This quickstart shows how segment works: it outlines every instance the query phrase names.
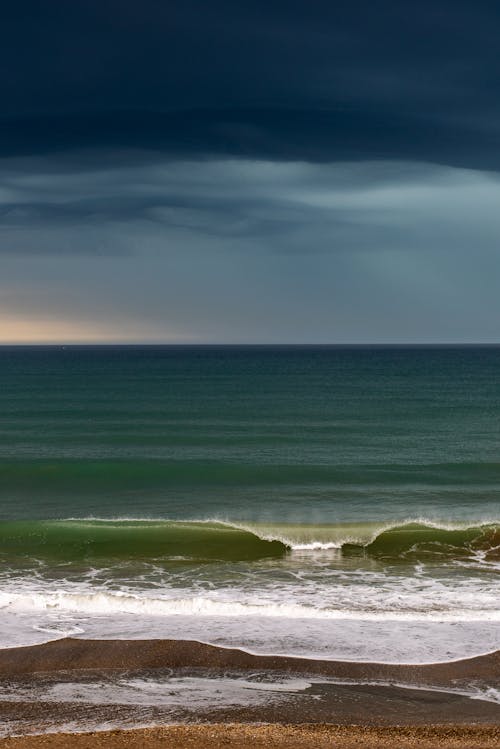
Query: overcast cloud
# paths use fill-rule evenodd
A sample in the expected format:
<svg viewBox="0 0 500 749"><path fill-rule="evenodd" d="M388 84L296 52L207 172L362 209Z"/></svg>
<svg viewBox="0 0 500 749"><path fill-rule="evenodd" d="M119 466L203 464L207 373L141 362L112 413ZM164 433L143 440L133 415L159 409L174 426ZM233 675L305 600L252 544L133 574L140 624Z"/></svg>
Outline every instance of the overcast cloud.
<svg viewBox="0 0 500 749"><path fill-rule="evenodd" d="M233 160L201 162L170 162L84 173L44 173L40 166L34 175L13 173L0 186L2 228L0 302L13 316L73 320L79 331L83 320L92 340L92 330L127 341L126 330L146 341L323 341L418 340L425 325L428 340L466 340L495 335L496 278L500 268L498 207L500 203L500 179L488 173L419 164L370 162L321 165Z"/></svg>
<svg viewBox="0 0 500 749"><path fill-rule="evenodd" d="M266 2L176 2L112 0L41 3L24 0L5 10L0 36L0 341L353 342L496 341L500 308L497 279L500 271L500 117L498 40L500 11L495 3L382 1L362 4Z"/></svg>

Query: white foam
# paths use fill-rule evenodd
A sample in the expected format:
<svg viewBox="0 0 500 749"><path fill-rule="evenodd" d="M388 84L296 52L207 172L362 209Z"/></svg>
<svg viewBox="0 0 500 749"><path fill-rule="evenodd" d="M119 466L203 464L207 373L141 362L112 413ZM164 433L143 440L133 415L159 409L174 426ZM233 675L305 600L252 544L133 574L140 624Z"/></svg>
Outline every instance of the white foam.
<svg viewBox="0 0 500 749"><path fill-rule="evenodd" d="M177 709L212 709L220 707L261 705L281 699L291 693L301 692L310 687L310 681L293 677L278 679L271 681L253 680L249 678L238 678L227 675L223 677L214 677L158 675L153 677L141 677L77 682L60 680L50 683L41 683L20 684L9 682L0 686L0 700L12 702L37 701L54 701L60 703L113 704L141 706L159 706Z"/></svg>
<svg viewBox="0 0 500 749"><path fill-rule="evenodd" d="M135 595L121 591L109 592L89 592L38 592L28 593L0 592L0 608L9 612L42 611L75 612L94 615L125 613L141 616L161 616L184 615L194 616L263 617L270 618L341 620L362 619L366 621L406 621L419 622L436 621L457 622L461 621L480 622L500 622L500 609L467 609L459 608L448 610L380 610L376 611L340 608L317 608L300 604L271 602L255 603L198 596L182 597L153 597L149 595Z"/></svg>
<svg viewBox="0 0 500 749"><path fill-rule="evenodd" d="M492 687L481 688L472 689L468 692L468 696L472 699L484 700L500 704L500 690Z"/></svg>
<svg viewBox="0 0 500 749"><path fill-rule="evenodd" d="M391 663L429 663L449 661L482 654L500 649L500 628L497 622L460 622L432 621L428 622L348 619L343 620L295 619L264 617L204 617L184 615L160 616L138 616L134 614L107 614L93 615L63 612L55 610L2 613L2 647L33 645L71 635L91 639L173 639L196 640L223 647L239 648L251 653L265 655L286 655L309 658L353 661L373 661ZM77 625L80 631L76 635L73 630Z"/></svg>
<svg viewBox="0 0 500 749"><path fill-rule="evenodd" d="M368 686L387 687L464 696L470 699L500 704L500 690L490 686L445 687L407 682L380 680L314 677L307 679L297 677L281 676L265 679L258 673L251 673L243 677L228 673L223 676L200 676L159 673L153 676L143 676L73 681L69 678L60 677L55 681L49 680L26 683L7 682L0 686L0 700L7 702L45 701L61 703L107 705L133 705L139 707L160 707L183 711L187 706L191 710L263 705L282 700L306 690L314 684L338 686Z"/></svg>

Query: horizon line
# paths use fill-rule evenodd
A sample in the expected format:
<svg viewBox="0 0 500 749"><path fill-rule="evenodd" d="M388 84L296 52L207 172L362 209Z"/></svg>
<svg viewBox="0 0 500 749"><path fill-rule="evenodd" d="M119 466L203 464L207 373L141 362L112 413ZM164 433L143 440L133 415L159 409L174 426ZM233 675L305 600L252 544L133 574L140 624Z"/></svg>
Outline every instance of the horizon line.
<svg viewBox="0 0 500 749"><path fill-rule="evenodd" d="M425 341L402 341L386 342L382 341L368 342L237 342L150 342L143 343L133 341L128 342L100 342L33 342L29 343L21 342L0 342L0 349L13 348L118 348L153 348L157 347L170 348L198 348L203 347L207 348L226 347L257 347L261 348L268 347L342 347L500 347L500 341L441 341L437 342Z"/></svg>

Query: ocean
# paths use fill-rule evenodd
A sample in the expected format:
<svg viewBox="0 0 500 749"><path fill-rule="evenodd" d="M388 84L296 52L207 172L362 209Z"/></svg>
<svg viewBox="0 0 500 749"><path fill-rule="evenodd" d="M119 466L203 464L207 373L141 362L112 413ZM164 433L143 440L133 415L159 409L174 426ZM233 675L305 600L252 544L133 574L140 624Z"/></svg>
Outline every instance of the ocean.
<svg viewBox="0 0 500 749"><path fill-rule="evenodd" d="M403 346L209 346L85 347L0 347L0 647L34 644L65 637L137 639L158 638L190 639L262 653L362 661L428 663L459 658L500 649L500 348L492 346L447 347Z"/></svg>

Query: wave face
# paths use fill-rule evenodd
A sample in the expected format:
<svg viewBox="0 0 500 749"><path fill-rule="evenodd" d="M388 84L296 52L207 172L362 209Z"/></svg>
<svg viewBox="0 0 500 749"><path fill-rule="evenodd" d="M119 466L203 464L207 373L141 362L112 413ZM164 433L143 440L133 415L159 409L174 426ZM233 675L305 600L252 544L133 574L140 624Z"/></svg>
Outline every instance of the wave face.
<svg viewBox="0 0 500 749"><path fill-rule="evenodd" d="M404 522L387 522L357 523L333 525L268 525L250 524L243 527L250 529L259 537L281 541L287 549L294 551L340 550L344 555L357 554L361 553L375 557L401 559L413 554L417 557L421 554L427 559L432 555L462 558L471 554L475 556L482 555L486 559L493 561L500 556L500 523L494 521L482 523L462 524L412 519Z"/></svg>
<svg viewBox="0 0 500 749"><path fill-rule="evenodd" d="M365 523L332 525L234 523L209 520L203 521L69 519L54 521L21 521L0 523L0 554L4 560L18 558L61 561L66 563L99 560L183 561L192 563L215 561L255 561L261 559L279 559L294 553L332 552L347 557L361 555L396 562L434 559L463 562L469 559L486 565L500 562L500 524L495 522L467 525L441 524L422 520L396 524Z"/></svg>
<svg viewBox="0 0 500 749"><path fill-rule="evenodd" d="M61 520L57 521L32 521L8 522L0 524L0 552L8 557L18 556L70 561L109 559L140 559L147 560L184 558L193 562L213 560L239 561L282 556L285 552L285 546L280 541L263 539L251 532L229 525L214 522L146 521Z"/></svg>
<svg viewBox="0 0 500 749"><path fill-rule="evenodd" d="M415 522L388 529L378 534L365 548L368 553L375 556L393 558L402 556L427 559L433 556L437 558L456 558L462 560L469 557L493 563L500 560L500 525L496 523L458 527L433 525ZM346 551L352 546L347 544L343 546Z"/></svg>

